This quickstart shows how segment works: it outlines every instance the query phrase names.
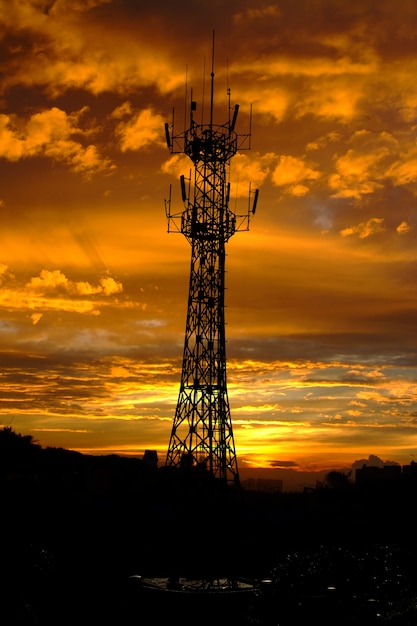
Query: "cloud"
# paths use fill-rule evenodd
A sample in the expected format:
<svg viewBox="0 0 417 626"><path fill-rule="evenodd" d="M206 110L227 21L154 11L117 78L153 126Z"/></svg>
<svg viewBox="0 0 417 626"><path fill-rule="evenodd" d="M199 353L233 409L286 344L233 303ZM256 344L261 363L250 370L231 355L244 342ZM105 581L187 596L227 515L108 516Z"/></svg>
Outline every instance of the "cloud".
<svg viewBox="0 0 417 626"><path fill-rule="evenodd" d="M271 175L273 184L280 187L288 186L289 192L295 195L304 195L308 190L308 186L301 183L308 183L311 181L317 181L321 175L319 171L315 169L313 165L301 158L294 157L289 155L284 155L279 158L279 161Z"/></svg>
<svg viewBox="0 0 417 626"><path fill-rule="evenodd" d="M247 197L250 184L252 189L261 187L267 177L271 160L276 158L274 155L268 154L261 156L258 154L252 154L248 155L239 153L234 158L230 175L231 188L230 195L232 200L235 197Z"/></svg>
<svg viewBox="0 0 417 626"><path fill-rule="evenodd" d="M27 285L28 290L42 295L48 292L53 292L63 286L64 291L68 291L69 282L65 275L61 271L57 270L49 271L51 270L42 270L39 276L36 277L32 277Z"/></svg>
<svg viewBox="0 0 417 626"><path fill-rule="evenodd" d="M130 11L127 4L120 15L113 1L94 1L58 0L50 5L34 0L23 2L16 0L2 1L2 23L9 35L6 42L10 51L9 70L2 84L3 89L19 84L29 87L38 86L52 97L56 97L72 89L83 89L96 95L112 91L127 93L146 85L155 85L164 93L184 81L184 73L172 70L170 57L163 46L156 47L155 16L152 8L138 12L132 9L132 20L126 24L125 14Z"/></svg>
<svg viewBox="0 0 417 626"><path fill-rule="evenodd" d="M103 298L109 298L123 292L123 285L110 276L100 277L98 284L94 285L86 281L70 281L65 274L59 270L42 270L38 276L33 277L24 285L17 285L11 274L5 272L4 276L9 280L4 280L0 296L0 308L8 310L38 311L30 316L35 326L41 318L43 311L51 310L98 315L101 307L105 305Z"/></svg>
<svg viewBox="0 0 417 626"><path fill-rule="evenodd" d="M355 146L350 148L342 155L336 154L334 158L334 165L335 171L329 175L329 186L332 191L332 197L339 198L351 198L359 200L365 195L383 191L387 182L397 187L411 185L417 182L416 168L417 164L417 148L409 143L411 138L405 137L402 132L389 132L384 131L379 134L365 130L355 131L349 141ZM417 191L413 188L413 194Z"/></svg>
<svg viewBox="0 0 417 626"><path fill-rule="evenodd" d="M114 0L50 0L48 10L44 9L49 14L61 14L65 15L69 11L75 11L84 12L96 7L107 4L109 4Z"/></svg>
<svg viewBox="0 0 417 626"><path fill-rule="evenodd" d="M131 116L133 111L131 103L129 101L125 101L114 109L111 114L110 117L114 118L115 119L123 119L123 118Z"/></svg>
<svg viewBox="0 0 417 626"><path fill-rule="evenodd" d="M165 146L164 129L165 120L150 107L142 110L135 114L133 118L126 122L120 122L116 129L116 133L119 137L122 152L129 150L137 150L156 145ZM116 116L128 111L128 107L116 110Z"/></svg>
<svg viewBox="0 0 417 626"><path fill-rule="evenodd" d="M92 144L85 146L79 141L72 139L73 135L87 134L79 128L78 123L85 109L69 114L56 106L48 110L33 114L27 121L20 119L15 116L0 115L0 157L13 161L39 156L47 157L53 160L66 163L74 171L89 175L98 171L112 169L112 164L108 159L101 157L96 146Z"/></svg>
<svg viewBox="0 0 417 626"><path fill-rule="evenodd" d="M242 12L237 13L233 16L234 22L258 21L263 19L268 20L281 16L281 12L278 6L274 4L270 4L259 8L249 8Z"/></svg>
<svg viewBox="0 0 417 626"><path fill-rule="evenodd" d="M412 228L410 224L409 225L406 221L402 221L397 227L396 230L398 234L403 235L408 233L411 229Z"/></svg>
<svg viewBox="0 0 417 626"><path fill-rule="evenodd" d="M329 131L324 135L315 140L308 143L306 147L307 151L314 150L318 150L323 148L332 143L339 141L341 138L341 133L334 131Z"/></svg>
<svg viewBox="0 0 417 626"><path fill-rule="evenodd" d="M253 105L254 116L259 118L264 116L268 119L272 118L273 122L282 122L293 103L293 96L290 90L283 84L275 87L272 82L262 86L261 90L256 84L256 80L248 83L245 79L243 86L238 89L239 102L245 106ZM264 67L261 62L258 67L251 67L251 71L256 77L264 71ZM238 76L246 74L239 64L236 72Z"/></svg>
<svg viewBox="0 0 417 626"><path fill-rule="evenodd" d="M42 313L34 313L29 317L31 317L33 325L35 325L39 322L43 315Z"/></svg>
<svg viewBox="0 0 417 626"><path fill-rule="evenodd" d="M50 294L56 292L65 292L70 295L80 296L101 294L107 296L123 292L123 285L110 277L104 277L100 278L99 284L94 286L87 282L83 281L76 282L68 280L66 276L59 270L42 270L39 276L32 277L26 286L28 291L41 295Z"/></svg>
<svg viewBox="0 0 417 626"><path fill-rule="evenodd" d="M311 84L304 97L294 105L297 117L300 117L313 114L319 118L349 121L353 119L357 113L357 109L358 103L363 96L363 89L361 86L361 81L356 81L351 85L351 77L343 75L331 78L322 76L318 80ZM324 72L324 68L320 68L320 72Z"/></svg>
<svg viewBox="0 0 417 626"><path fill-rule="evenodd" d="M354 235L358 235L359 238L362 239L381 233L385 230L384 222L384 218L371 218L366 222L358 224L358 225L346 228L339 232L343 238L344 237Z"/></svg>
<svg viewBox="0 0 417 626"><path fill-rule="evenodd" d="M101 293L106 296L117 294L122 292L123 288L122 284L111 277L101 277L100 280L100 290L95 293Z"/></svg>
<svg viewBox="0 0 417 626"><path fill-rule="evenodd" d="M13 279L13 275L7 265L3 263L0 263L0 286L2 286L4 282L9 281Z"/></svg>
<svg viewBox="0 0 417 626"><path fill-rule="evenodd" d="M399 155L401 157L394 161L386 172L386 177L391 179L394 185L406 185L417 182L417 147L414 146Z"/></svg>
<svg viewBox="0 0 417 626"><path fill-rule="evenodd" d="M382 189L381 160L390 155L389 147L385 147L378 150L373 147L367 155L365 148L361 150L350 149L345 155L337 158L335 163L336 173L330 175L329 180L329 187L334 190L333 197L338 198L354 198L359 199L363 195L372 193L378 190Z"/></svg>
<svg viewBox="0 0 417 626"><path fill-rule="evenodd" d="M364 459L356 460L352 465L352 469L360 469L365 466L368 467L377 467L382 468L388 466L399 465L399 463L392 461L383 461L380 457L370 454L368 459Z"/></svg>
<svg viewBox="0 0 417 626"><path fill-rule="evenodd" d="M163 163L161 166L161 173L168 174L178 179L182 174L188 178L190 176L191 168L191 163L190 158L183 154L174 154L165 161Z"/></svg>
<svg viewBox="0 0 417 626"><path fill-rule="evenodd" d="M298 467L299 465L298 463L291 461L286 461L272 460L274 461L269 461L269 463L270 467L279 468L289 468Z"/></svg>

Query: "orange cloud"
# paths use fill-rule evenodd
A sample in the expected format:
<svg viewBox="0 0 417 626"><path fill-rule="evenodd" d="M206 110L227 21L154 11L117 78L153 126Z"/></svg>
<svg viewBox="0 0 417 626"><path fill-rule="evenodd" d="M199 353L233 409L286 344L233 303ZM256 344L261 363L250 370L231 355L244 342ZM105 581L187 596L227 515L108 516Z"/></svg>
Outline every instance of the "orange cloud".
<svg viewBox="0 0 417 626"><path fill-rule="evenodd" d="M157 145L162 146L166 145L163 131L165 121L161 115L155 113L152 108L140 110L133 118L126 122L120 122L115 131L119 137L121 150L124 152L128 150L137 150L149 147L153 145Z"/></svg>
<svg viewBox="0 0 417 626"><path fill-rule="evenodd" d="M0 294L0 307L9 310L30 310L37 309L38 311L51 310L69 311L78 313L99 314L101 307L105 305L102 299L88 298L92 296L101 296L110 297L123 292L122 284L109 276L101 277L97 286L84 281L71 281L59 270L42 270L38 276L32 277L26 285L22 287L16 284L8 270L2 273L8 279L3 281L3 288ZM38 323L41 318L41 315L31 315L34 324Z"/></svg>
<svg viewBox="0 0 417 626"><path fill-rule="evenodd" d="M382 189L384 180L389 170L389 163L398 150L398 143L393 136L388 133L377 135L364 131L357 131L350 140L356 145L348 150L344 155L336 157L335 162L336 173L329 175L329 186L334 192L332 197L341 198L353 198L358 199L363 195L370 194Z"/></svg>
<svg viewBox="0 0 417 626"><path fill-rule="evenodd" d="M234 21L239 22L244 22L247 20L252 21L256 21L264 19L268 20L276 17L280 17L282 14L278 6L270 4L260 8L249 8L244 12L236 13L233 17Z"/></svg>
<svg viewBox="0 0 417 626"><path fill-rule="evenodd" d="M26 286L29 292L33 292L42 295L56 291L64 291L71 295L94 295L101 294L107 296L123 292L123 285L110 277L104 277L100 278L99 285L94 286L87 282L80 281L76 282L71 281L59 270L42 270L39 276L32 278Z"/></svg>
<svg viewBox="0 0 417 626"><path fill-rule="evenodd" d="M402 221L397 227L396 230L398 233L398 234L402 235L406 234L410 231L412 227L406 221Z"/></svg>
<svg viewBox="0 0 417 626"><path fill-rule="evenodd" d="M395 185L406 185L417 182L417 148L413 146L413 147L406 151L405 153L401 154L401 158L394 162L389 168L386 173L387 178L390 178Z"/></svg>
<svg viewBox="0 0 417 626"><path fill-rule="evenodd" d="M300 158L293 157L288 155L281 156L277 165L271 175L273 183L277 186L288 186L291 193L291 190L295 191L294 195L304 195L304 191L308 192L308 187L304 185L301 189L300 184L304 182L315 181L319 179L321 175L311 164Z"/></svg>
<svg viewBox="0 0 417 626"><path fill-rule="evenodd" d="M231 189L231 198L236 197L247 197L249 185L253 188L258 188L262 186L269 172L270 162L274 157L270 154L262 155L249 153L249 155L238 153L234 158L231 167L230 175Z"/></svg>
<svg viewBox="0 0 417 626"><path fill-rule="evenodd" d="M0 157L13 161L36 156L44 156L56 161L67 162L72 170L88 175L97 171L110 169L112 165L109 159L101 157L96 146L92 145L85 147L79 141L75 141L71 136L84 133L78 126L78 122L85 109L69 115L64 111L56 107L32 115L25 124L14 116L0 115Z"/></svg>
<svg viewBox="0 0 417 626"><path fill-rule="evenodd" d="M383 232L385 229L384 223L384 218L372 218L365 223L361 223L355 226L343 229L340 233L343 237L350 236L356 234L362 239L366 238L375 234Z"/></svg>
<svg viewBox="0 0 417 626"><path fill-rule="evenodd" d="M163 49L159 54L155 48L155 38L148 39L146 23L141 24L146 36L141 37L139 31L126 28L115 29L115 24L100 14L100 5L113 5L112 0L58 0L46 8L35 0L22 3L13 0L2 4L2 22L7 30L25 36L29 31L35 42L29 55L24 48L16 49L13 59L14 69L3 85L24 84L28 86L42 85L53 98L73 88L84 88L95 95L113 90L123 94L140 85L156 84L162 93L166 93L184 83L184 69L172 67L171 60ZM96 20L92 22L85 17L91 9L96 9Z"/></svg>

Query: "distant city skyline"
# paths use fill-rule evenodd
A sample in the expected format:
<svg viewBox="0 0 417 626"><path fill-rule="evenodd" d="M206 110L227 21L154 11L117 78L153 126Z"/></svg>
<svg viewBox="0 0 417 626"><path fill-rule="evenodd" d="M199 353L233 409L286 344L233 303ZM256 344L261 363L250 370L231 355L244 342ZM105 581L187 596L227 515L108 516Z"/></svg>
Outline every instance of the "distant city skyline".
<svg viewBox="0 0 417 626"><path fill-rule="evenodd" d="M0 424L32 436L43 446L62 447L95 454L144 454L145 449L157 450L160 464L166 453L179 390L188 289L190 248L182 236L167 232L164 204L172 184L172 207L182 211L179 175L189 176L191 161L166 149L164 122L184 124L184 101L192 94L202 119L208 112L212 35L215 31L215 122L223 123L236 103L240 106L236 132L246 134L251 127L251 150L238 153L231 162L231 196L238 212L246 213L249 184L260 190L257 211L249 232L237 233L226 246L226 325L228 390L239 469L244 473L254 468L315 472L351 467L359 460L374 457L385 463L410 464L417 452L417 251L416 241L417 149L416 145L417 89L415 78L417 5L389 0L319 0L315 2L233 0L229 2L188 0L180 9L166 0L148 3L125 0L58 0L51 2L0 0L3 47L0 123L0 206L2 218L0 257Z"/></svg>

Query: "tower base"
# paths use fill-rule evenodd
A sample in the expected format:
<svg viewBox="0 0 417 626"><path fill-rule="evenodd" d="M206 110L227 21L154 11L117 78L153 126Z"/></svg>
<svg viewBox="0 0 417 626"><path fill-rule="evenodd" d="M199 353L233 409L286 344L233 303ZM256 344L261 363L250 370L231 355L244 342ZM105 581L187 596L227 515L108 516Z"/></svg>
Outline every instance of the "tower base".
<svg viewBox="0 0 417 626"><path fill-rule="evenodd" d="M198 623L199 625L212 626L222 614L232 616L238 625L253 624L257 585L248 580L229 579L223 578L210 580L181 578L157 577L147 578L137 575L130 578L131 588L131 602L136 603L138 614L146 613L153 622L167 624L172 622L173 616L181 616L181 625L185 626Z"/></svg>

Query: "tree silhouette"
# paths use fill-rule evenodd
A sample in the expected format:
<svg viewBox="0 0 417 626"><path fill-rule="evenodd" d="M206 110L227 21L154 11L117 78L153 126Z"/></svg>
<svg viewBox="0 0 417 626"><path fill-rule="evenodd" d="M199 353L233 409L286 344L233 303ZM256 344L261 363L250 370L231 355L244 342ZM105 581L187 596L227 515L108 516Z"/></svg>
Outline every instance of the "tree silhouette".
<svg viewBox="0 0 417 626"><path fill-rule="evenodd" d="M9 426L5 426L0 431L0 475L20 474L28 472L31 468L35 459L39 454L41 447L36 443L31 435L27 435L23 436L17 433Z"/></svg>
<svg viewBox="0 0 417 626"><path fill-rule="evenodd" d="M350 476L351 478L351 471L347 472L347 473L335 470L333 470L326 474L325 479L325 487L328 488L338 490L347 488L351 483Z"/></svg>

